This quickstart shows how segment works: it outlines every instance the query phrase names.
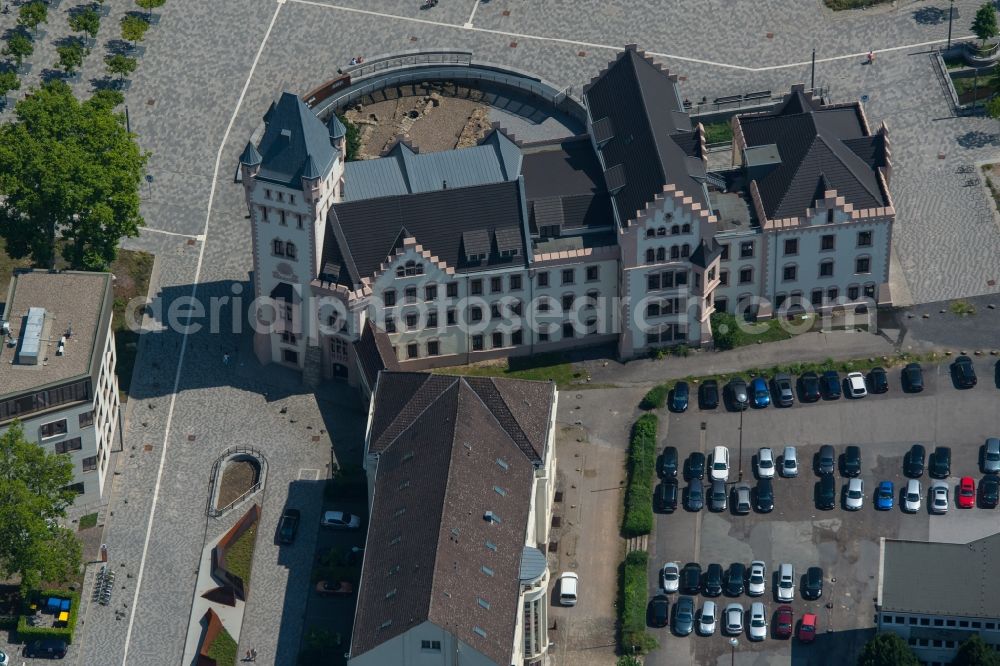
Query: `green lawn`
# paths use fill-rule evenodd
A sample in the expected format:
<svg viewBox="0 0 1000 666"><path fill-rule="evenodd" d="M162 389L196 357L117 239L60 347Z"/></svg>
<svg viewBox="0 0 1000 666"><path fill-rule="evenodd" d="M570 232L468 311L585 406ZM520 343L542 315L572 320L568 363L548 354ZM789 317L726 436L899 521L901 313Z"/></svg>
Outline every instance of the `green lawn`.
<svg viewBox="0 0 1000 666"><path fill-rule="evenodd" d="M562 354L551 353L528 357L511 358L507 361L493 362L472 365L441 368L435 369L434 373L486 377L502 377L518 379L544 381L553 381L561 388L586 381L586 373L567 361Z"/></svg>
<svg viewBox="0 0 1000 666"><path fill-rule="evenodd" d="M98 513L90 513L80 518L78 526L79 530L82 530L94 527L97 525Z"/></svg>
<svg viewBox="0 0 1000 666"><path fill-rule="evenodd" d="M778 317L749 324L748 327L752 327L751 331L745 330L733 315L720 312L711 315L711 323L717 349L724 350L752 344L771 342L790 339L793 335L783 327L784 319ZM796 322L796 329L806 328Z"/></svg>
<svg viewBox="0 0 1000 666"><path fill-rule="evenodd" d="M731 123L727 121L711 123L704 125L706 143L711 144L717 143L730 142L733 136Z"/></svg>
<svg viewBox="0 0 1000 666"><path fill-rule="evenodd" d="M249 581L255 544L257 524L246 530L226 551L226 569L231 573L241 578L245 583Z"/></svg>
<svg viewBox="0 0 1000 666"><path fill-rule="evenodd" d="M236 662L238 646L236 642L224 627L212 643L208 651L208 656L216 662L217 666L234 666Z"/></svg>
<svg viewBox="0 0 1000 666"><path fill-rule="evenodd" d="M1000 77L991 77L988 74L977 77L956 77L952 78L952 82L955 88L956 92L960 97L966 94L971 94L974 90L978 90L977 95L979 100L985 100L991 95L1000 91Z"/></svg>

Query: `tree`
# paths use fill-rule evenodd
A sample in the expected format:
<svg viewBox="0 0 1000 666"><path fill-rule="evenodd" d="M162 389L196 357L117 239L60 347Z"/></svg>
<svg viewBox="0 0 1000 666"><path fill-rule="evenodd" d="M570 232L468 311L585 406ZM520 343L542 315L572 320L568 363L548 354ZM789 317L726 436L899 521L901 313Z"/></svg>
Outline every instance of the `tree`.
<svg viewBox="0 0 1000 666"><path fill-rule="evenodd" d="M18 24L34 32L40 24L47 22L47 5L39 0L37 0L21 6L19 11Z"/></svg>
<svg viewBox="0 0 1000 666"><path fill-rule="evenodd" d="M84 56L84 49L81 43L74 39L69 42L56 48L59 56L59 66L64 70L66 74L70 74L78 67L82 65Z"/></svg>
<svg viewBox="0 0 1000 666"><path fill-rule="evenodd" d="M20 67L24 59L30 57L33 53L33 43L29 36L23 32L19 31L12 34L9 38L6 46L3 51L4 55L12 56L19 67Z"/></svg>
<svg viewBox="0 0 1000 666"><path fill-rule="evenodd" d="M110 111L124 102L124 95L120 92L116 90L103 88L93 93L90 101L96 106Z"/></svg>
<svg viewBox="0 0 1000 666"><path fill-rule="evenodd" d="M139 189L149 154L141 152L133 135L126 131L123 115L114 113L106 98L93 98L81 104L64 82L54 79L15 106L15 121L0 126L0 224L0 233L7 241L7 253L16 258L30 257L37 266L54 267L57 251L75 269L103 269L115 259L121 237L135 237L143 221L139 213Z"/></svg>
<svg viewBox="0 0 1000 666"><path fill-rule="evenodd" d="M147 14L147 17L151 16L152 10L161 7L165 4L165 0L135 0L137 5L141 8L146 10Z"/></svg>
<svg viewBox="0 0 1000 666"><path fill-rule="evenodd" d="M71 16L69 20L69 25L73 31L87 34L92 39L96 38L100 25L100 16L96 10L92 7L88 7L83 10Z"/></svg>
<svg viewBox="0 0 1000 666"><path fill-rule="evenodd" d="M122 18L121 25L121 34L122 38L135 44L143 40L145 34L149 27L148 21L142 17L130 14Z"/></svg>
<svg viewBox="0 0 1000 666"><path fill-rule="evenodd" d="M21 82L13 71L5 70L7 71L0 71L0 96L5 98L8 93L20 89Z"/></svg>
<svg viewBox="0 0 1000 666"><path fill-rule="evenodd" d="M974 17L971 27L972 32L979 38L984 46L986 41L993 37L997 36L998 32L997 12L992 2L985 2L977 11Z"/></svg>
<svg viewBox="0 0 1000 666"><path fill-rule="evenodd" d="M119 54L115 54L105 58L108 72L112 74L117 75L122 79L134 72L138 64L136 59Z"/></svg>
<svg viewBox="0 0 1000 666"><path fill-rule="evenodd" d="M27 440L19 423L15 421L0 438L0 571L6 577L20 575L22 592L37 588L42 581L65 581L78 572L81 559L81 547L73 532L56 524L57 519L65 517L65 511L76 495L69 487L73 480L73 462L66 456L47 452L40 446Z"/></svg>
<svg viewBox="0 0 1000 666"><path fill-rule="evenodd" d="M355 124L342 115L337 114L339 119L345 128L346 152L346 161L353 161L357 160L361 149L361 143L360 132Z"/></svg>
<svg viewBox="0 0 1000 666"><path fill-rule="evenodd" d="M1000 95L996 95L985 104L985 111L989 117L1000 119Z"/></svg>
<svg viewBox="0 0 1000 666"><path fill-rule="evenodd" d="M878 634L865 644L858 661L858 666L920 666L920 662L903 639L894 633L887 632Z"/></svg>
<svg viewBox="0 0 1000 666"><path fill-rule="evenodd" d="M964 641L960 647L955 659L951 662L953 666L1000 666L1000 656L977 634L973 634L971 637Z"/></svg>

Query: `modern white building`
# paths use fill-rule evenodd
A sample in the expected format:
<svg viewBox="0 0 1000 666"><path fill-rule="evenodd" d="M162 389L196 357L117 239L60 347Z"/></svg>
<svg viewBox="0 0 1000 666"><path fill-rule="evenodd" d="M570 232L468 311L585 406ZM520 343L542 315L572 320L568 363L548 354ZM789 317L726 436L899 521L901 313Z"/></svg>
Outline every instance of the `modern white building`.
<svg viewBox="0 0 1000 666"><path fill-rule="evenodd" d="M69 456L74 466L74 489L78 494L77 504L90 504L101 500L111 451L119 426L120 403L115 369L116 359L112 322L112 277L109 273L32 271L14 274L7 294L2 320L4 340L0 352L0 432L5 431L15 419L22 423L26 437L51 452Z"/></svg>
<svg viewBox="0 0 1000 666"><path fill-rule="evenodd" d="M532 665L542 663L548 648L547 619L549 574L544 553L548 541L556 483L555 422L558 395L553 383L384 371L378 377L368 423L364 464L369 480L369 524L350 650L350 666L403 666Z"/></svg>

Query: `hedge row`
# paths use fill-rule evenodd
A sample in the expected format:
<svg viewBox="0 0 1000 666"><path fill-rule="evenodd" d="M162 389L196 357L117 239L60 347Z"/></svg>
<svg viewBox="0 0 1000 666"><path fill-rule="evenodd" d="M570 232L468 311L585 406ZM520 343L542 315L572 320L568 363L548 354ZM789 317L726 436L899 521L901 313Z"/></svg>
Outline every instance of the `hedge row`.
<svg viewBox="0 0 1000 666"><path fill-rule="evenodd" d="M668 395L669 387L665 384L661 384L649 390L643 398L640 404L640 408L646 410L660 409L665 406Z"/></svg>
<svg viewBox="0 0 1000 666"><path fill-rule="evenodd" d="M646 631L646 616L648 601L647 570L648 562L648 552L635 550L628 553L620 568L619 592L620 596L618 605L620 634L620 645L621 651L630 653L634 651L648 652L657 648L657 642L653 636Z"/></svg>
<svg viewBox="0 0 1000 666"><path fill-rule="evenodd" d="M49 597L70 598L72 602L70 607L68 624L65 628L39 627L29 626L27 615L21 615L18 620L16 630L18 642L28 643L37 640L55 639L72 643L80 605L80 596L79 591L57 590L44 590L30 596L41 608Z"/></svg>
<svg viewBox="0 0 1000 666"><path fill-rule="evenodd" d="M653 511L653 484L655 469L658 417L651 413L640 417L633 426L628 461L628 484L626 490L624 515L621 533L626 537L632 537L649 534L652 530L654 520Z"/></svg>

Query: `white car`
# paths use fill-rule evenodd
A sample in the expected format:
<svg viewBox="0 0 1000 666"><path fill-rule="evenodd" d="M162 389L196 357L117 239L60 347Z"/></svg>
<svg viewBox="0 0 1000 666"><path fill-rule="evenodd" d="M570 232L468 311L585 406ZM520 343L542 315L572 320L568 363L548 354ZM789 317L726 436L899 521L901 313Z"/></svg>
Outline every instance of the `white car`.
<svg viewBox="0 0 1000 666"><path fill-rule="evenodd" d="M766 583L766 566L764 562L758 560L751 562L748 579L747 593L751 596L760 596L765 593Z"/></svg>
<svg viewBox="0 0 1000 666"><path fill-rule="evenodd" d="M729 635L740 635L743 631L744 610L741 604L737 603L730 603L726 608L724 614L724 626L725 632Z"/></svg>
<svg viewBox="0 0 1000 666"><path fill-rule="evenodd" d="M852 372L847 375L847 379L849 390L849 397L854 398L865 398L868 394L864 375L859 372Z"/></svg>
<svg viewBox="0 0 1000 666"><path fill-rule="evenodd" d="M678 592L679 580L680 568L678 563L674 562L670 562L663 566L661 572L661 586L665 593L669 593Z"/></svg>
<svg viewBox="0 0 1000 666"><path fill-rule="evenodd" d="M723 446L716 446L713 451L710 478L713 480L720 480L724 481L728 480L729 468L729 452L727 447Z"/></svg>
<svg viewBox="0 0 1000 666"><path fill-rule="evenodd" d="M326 511L323 515L321 522L321 526L336 529L344 529L351 530L360 528L360 518L347 512L337 511Z"/></svg>
<svg viewBox="0 0 1000 666"><path fill-rule="evenodd" d="M788 446L784 448L782 457L780 473L784 478L792 478L798 476L798 467L796 450L794 446Z"/></svg>
<svg viewBox="0 0 1000 666"><path fill-rule="evenodd" d="M567 607L576 605L578 600L579 575L574 572L562 572L558 578L559 588L559 596L560 604Z"/></svg>
<svg viewBox="0 0 1000 666"><path fill-rule="evenodd" d="M749 633L750 640L756 641L760 641L765 639L767 635L766 611L763 602L754 602L751 606L750 612Z"/></svg>
<svg viewBox="0 0 1000 666"><path fill-rule="evenodd" d="M707 600L697 618L698 622L698 633L703 636L709 636L714 634L716 629L717 607L714 601Z"/></svg>
<svg viewBox="0 0 1000 666"><path fill-rule="evenodd" d="M845 498L845 509L855 511L862 509L864 501L864 497L863 480L859 478L851 478L848 483Z"/></svg>
<svg viewBox="0 0 1000 666"><path fill-rule="evenodd" d="M777 593L777 597L778 601L787 602L793 601L795 589L794 570L793 565L789 563L782 563L779 567L779 579Z"/></svg>
<svg viewBox="0 0 1000 666"><path fill-rule="evenodd" d="M757 470L758 478L773 478L775 473L775 464L772 449L768 447L764 447L759 449L757 456Z"/></svg>
<svg viewBox="0 0 1000 666"><path fill-rule="evenodd" d="M921 508L922 492L920 481L916 479L908 480L903 499L903 507L904 511L912 513L919 512Z"/></svg>
<svg viewBox="0 0 1000 666"><path fill-rule="evenodd" d="M939 480L932 483L930 490L930 508L932 513L941 514L947 513L949 509L949 487L947 483Z"/></svg>

